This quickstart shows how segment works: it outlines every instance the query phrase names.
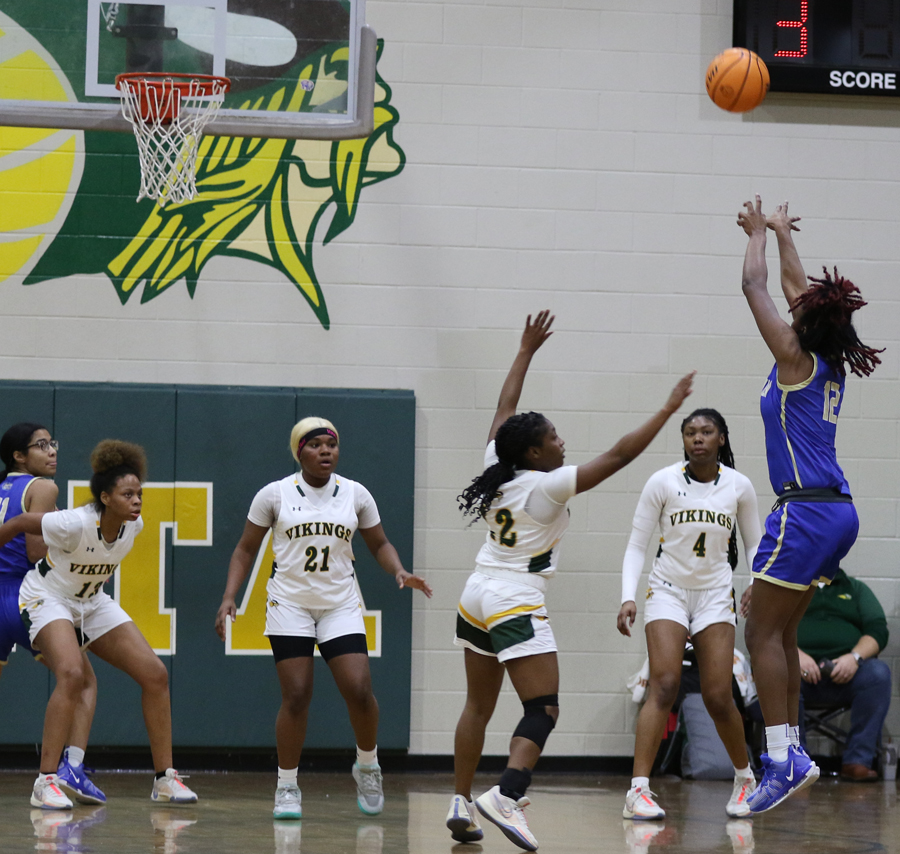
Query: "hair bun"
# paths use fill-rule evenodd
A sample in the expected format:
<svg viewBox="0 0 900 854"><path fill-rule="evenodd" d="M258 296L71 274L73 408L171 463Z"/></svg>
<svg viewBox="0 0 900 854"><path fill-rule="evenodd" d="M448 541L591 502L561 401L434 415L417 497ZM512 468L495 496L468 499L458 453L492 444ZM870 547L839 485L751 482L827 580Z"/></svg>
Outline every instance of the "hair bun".
<svg viewBox="0 0 900 854"><path fill-rule="evenodd" d="M112 469L122 467L133 470L142 483L146 478L147 462L146 454L142 446L121 440L109 439L100 442L93 450L90 460L93 473L101 474Z"/></svg>

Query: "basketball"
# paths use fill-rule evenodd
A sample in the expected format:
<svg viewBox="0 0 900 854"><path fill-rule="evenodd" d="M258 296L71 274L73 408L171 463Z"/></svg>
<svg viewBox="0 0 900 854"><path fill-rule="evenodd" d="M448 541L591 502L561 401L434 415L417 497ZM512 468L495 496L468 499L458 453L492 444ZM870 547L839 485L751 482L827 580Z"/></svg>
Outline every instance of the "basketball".
<svg viewBox="0 0 900 854"><path fill-rule="evenodd" d="M717 55L709 65L706 74L706 89L709 96L717 106L726 111L738 113L749 111L759 106L766 96L769 89L770 79L767 67L757 54L745 48L731 48Z"/></svg>

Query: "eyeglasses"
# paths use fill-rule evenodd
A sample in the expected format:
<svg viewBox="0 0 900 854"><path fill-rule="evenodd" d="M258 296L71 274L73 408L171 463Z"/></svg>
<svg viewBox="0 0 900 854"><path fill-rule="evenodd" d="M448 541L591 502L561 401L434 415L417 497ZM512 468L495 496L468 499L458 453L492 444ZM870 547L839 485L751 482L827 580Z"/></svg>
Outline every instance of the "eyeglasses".
<svg viewBox="0 0 900 854"><path fill-rule="evenodd" d="M43 452L47 452L49 449L58 450L59 446L59 442L56 440L50 440L42 439L26 446L26 449L36 447Z"/></svg>

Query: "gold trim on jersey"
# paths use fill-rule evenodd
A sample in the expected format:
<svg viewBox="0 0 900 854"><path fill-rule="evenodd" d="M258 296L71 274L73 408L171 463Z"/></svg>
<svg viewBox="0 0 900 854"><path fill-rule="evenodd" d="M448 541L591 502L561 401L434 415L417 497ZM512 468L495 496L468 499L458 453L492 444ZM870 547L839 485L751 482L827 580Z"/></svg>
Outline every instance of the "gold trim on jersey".
<svg viewBox="0 0 900 854"><path fill-rule="evenodd" d="M755 577L762 578L771 583L787 588L799 590L807 590L813 583L817 583L818 579L810 584L801 584L787 581L775 578L770 578L766 574L778 556L783 544L788 513L788 504L782 506L783 513L781 521L780 529L775 548L762 570L750 573Z"/></svg>
<svg viewBox="0 0 900 854"><path fill-rule="evenodd" d="M786 410L787 396L789 392L805 389L814 379L818 369L818 359L815 353L811 353L813 360L813 367L811 375L806 380L801 383L792 385L784 385L778 382L776 366L776 385L782 392L780 404L780 421L786 444L791 460L794 473L794 479L799 488L804 488L800 478L795 456L786 428Z"/></svg>
<svg viewBox="0 0 900 854"><path fill-rule="evenodd" d="M818 356L814 353L810 353L813 359L813 367L811 375L805 380L798 384L783 384L778 381L777 369L776 372L776 384L778 388L787 391L793 391L800 390L807 387L815 378L818 368Z"/></svg>
<svg viewBox="0 0 900 854"><path fill-rule="evenodd" d="M543 602L537 605L529 605L519 606L490 616L487 620L488 626L502 619L513 615L533 612L545 607Z"/></svg>
<svg viewBox="0 0 900 854"><path fill-rule="evenodd" d="M37 476L32 476L32 478L25 486L21 494L21 512L23 513L28 512L25 506L25 499L28 491L34 482L39 479L50 479L48 478L40 478ZM20 473L13 472L9 475L18 474Z"/></svg>
<svg viewBox="0 0 900 854"><path fill-rule="evenodd" d="M786 409L787 395L791 389L783 388L779 385L782 390L780 405L780 421L786 445L791 461L794 474L794 480L799 488L803 487L799 473L792 445L786 429Z"/></svg>
<svg viewBox="0 0 900 854"><path fill-rule="evenodd" d="M463 618L472 625L485 631L488 631L488 625L475 618L465 610L461 604L458 607L458 611Z"/></svg>
<svg viewBox="0 0 900 854"><path fill-rule="evenodd" d="M817 585L820 579L816 579L809 584L800 584L760 575L757 577L764 578L769 583L782 587L795 590L806 591L811 587Z"/></svg>
<svg viewBox="0 0 900 854"><path fill-rule="evenodd" d="M681 472L684 479L687 484L691 484L693 481L688 471L689 462L685 461L682 465ZM720 479L722 474L722 463L719 462L715 479L712 481L713 485L718 485ZM698 483L704 483L701 481L695 481Z"/></svg>
<svg viewBox="0 0 900 854"><path fill-rule="evenodd" d="M784 537L788 513L788 505L786 504L782 506L783 512L779 533L776 543L776 546L765 565L756 575L763 576L769 570L779 554L783 544Z"/></svg>
<svg viewBox="0 0 900 854"><path fill-rule="evenodd" d="M538 557L551 552L557 545L561 540L560 536L551 543L549 547L541 551L533 553L530 558Z"/></svg>

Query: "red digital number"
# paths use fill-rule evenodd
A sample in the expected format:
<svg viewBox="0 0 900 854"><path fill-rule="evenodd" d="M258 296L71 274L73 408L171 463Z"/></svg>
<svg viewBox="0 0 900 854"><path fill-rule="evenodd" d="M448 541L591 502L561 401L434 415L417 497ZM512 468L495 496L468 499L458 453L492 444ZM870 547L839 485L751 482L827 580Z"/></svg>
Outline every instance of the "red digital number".
<svg viewBox="0 0 900 854"><path fill-rule="evenodd" d="M808 0L801 0L800 5L800 20L796 21L784 20L776 22L776 28L785 28L800 29L800 46L799 50L779 50L774 53L774 57L779 57L802 58L806 56L808 51L808 33L806 25L808 18L808 10L809 4ZM776 31L776 44L777 42L777 29Z"/></svg>

